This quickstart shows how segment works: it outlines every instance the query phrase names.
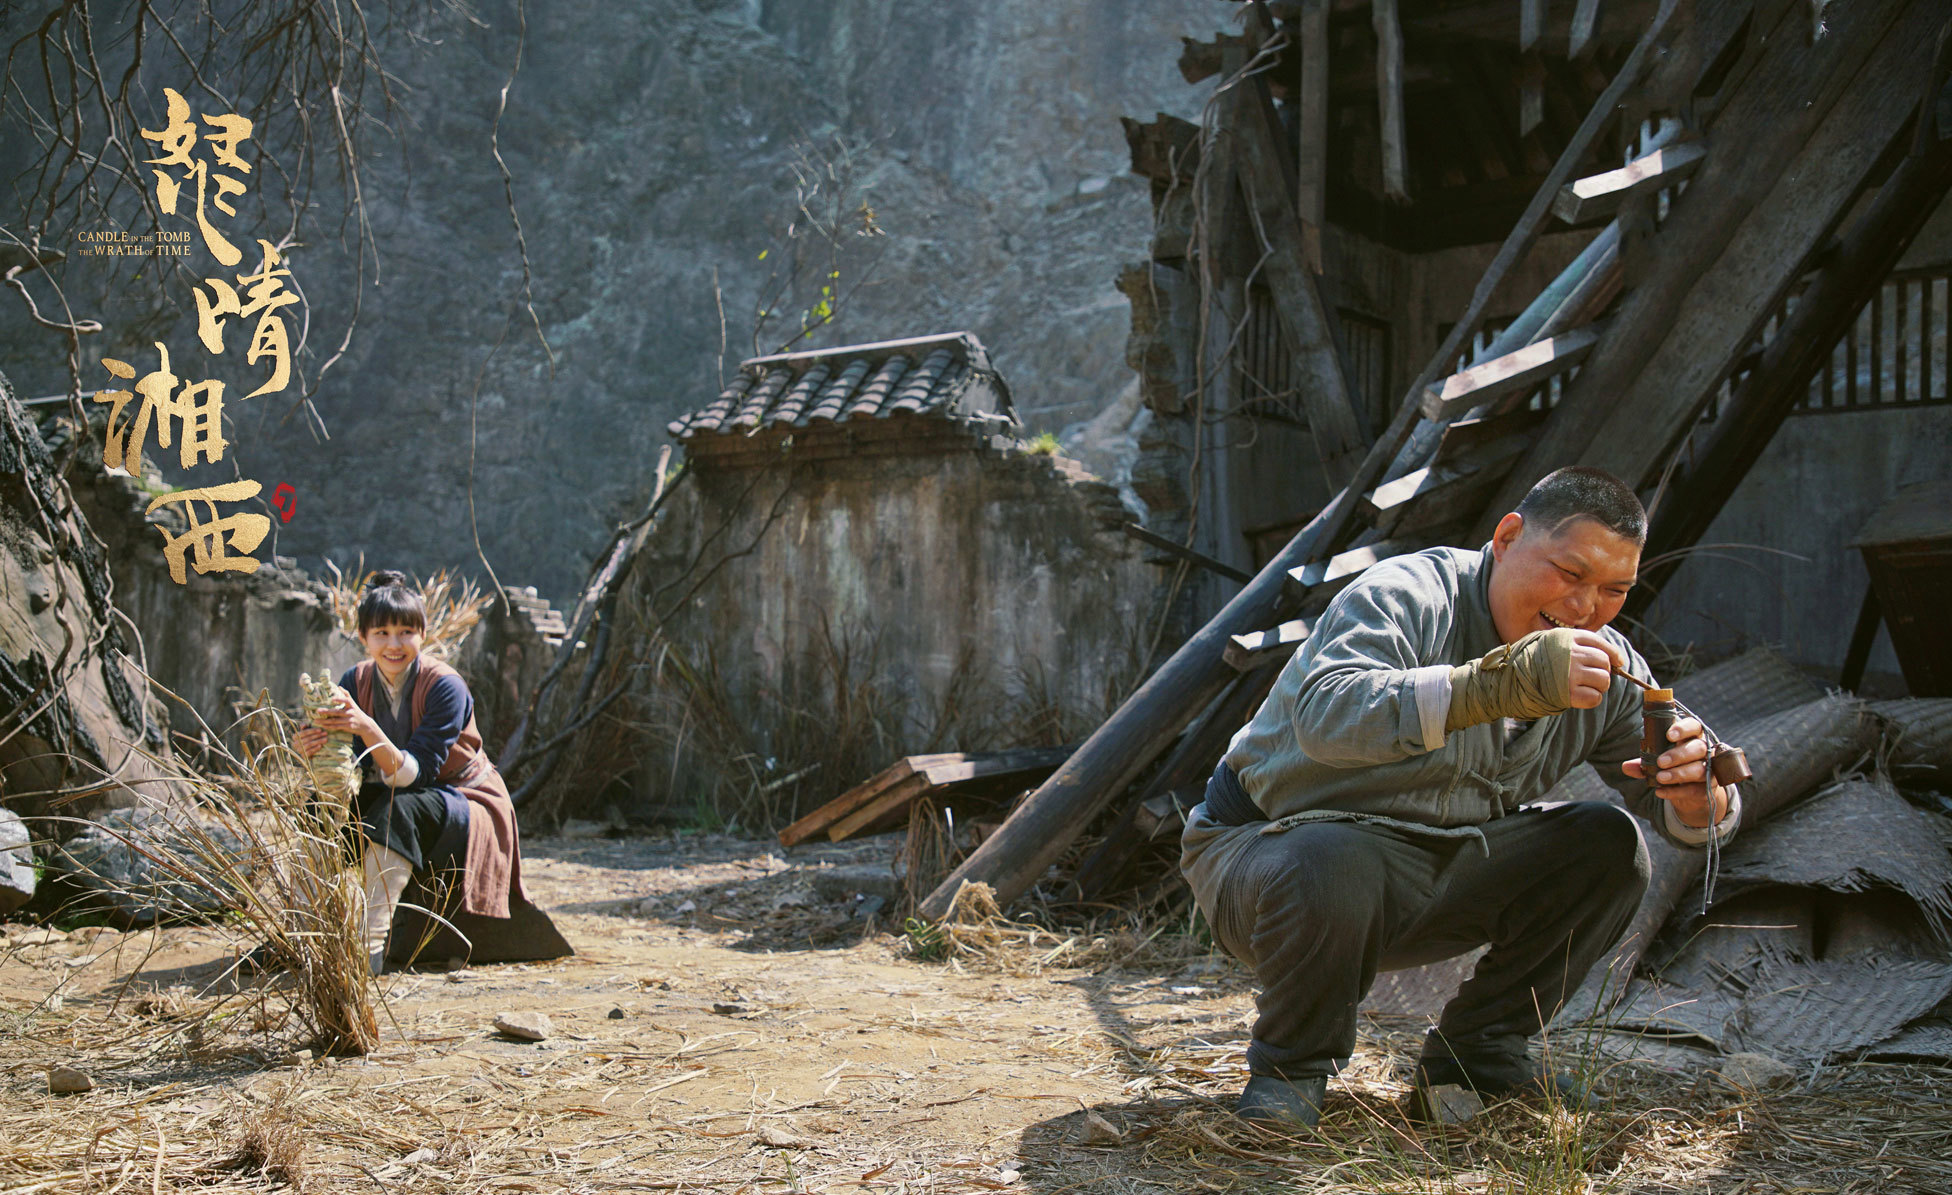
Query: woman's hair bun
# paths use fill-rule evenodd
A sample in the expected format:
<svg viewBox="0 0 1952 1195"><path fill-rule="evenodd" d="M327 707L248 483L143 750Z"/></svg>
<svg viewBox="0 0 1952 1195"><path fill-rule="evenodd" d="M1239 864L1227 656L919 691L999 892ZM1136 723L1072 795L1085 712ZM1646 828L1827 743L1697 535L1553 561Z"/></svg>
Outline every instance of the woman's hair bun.
<svg viewBox="0 0 1952 1195"><path fill-rule="evenodd" d="M395 570L377 570L372 573L368 583L369 589L393 585L405 587L410 587L410 581L405 573Z"/></svg>

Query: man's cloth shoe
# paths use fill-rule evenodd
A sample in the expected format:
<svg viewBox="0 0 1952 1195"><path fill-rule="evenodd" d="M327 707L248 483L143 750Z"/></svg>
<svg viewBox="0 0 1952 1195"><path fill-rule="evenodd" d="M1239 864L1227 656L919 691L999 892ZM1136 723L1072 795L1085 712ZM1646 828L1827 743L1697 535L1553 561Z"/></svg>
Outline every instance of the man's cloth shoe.
<svg viewBox="0 0 1952 1195"><path fill-rule="evenodd" d="M1274 1076L1255 1075L1250 1077L1236 1105L1236 1113L1243 1119L1262 1126L1278 1130L1311 1129L1319 1123L1326 1092L1327 1077L1318 1077L1291 1082Z"/></svg>
<svg viewBox="0 0 1952 1195"><path fill-rule="evenodd" d="M1416 1107L1428 1106L1427 1093L1440 1086L1457 1086L1470 1090L1487 1100L1514 1095L1545 1096L1574 1108L1585 1106L1592 1094L1590 1087L1576 1076L1565 1072L1553 1072L1526 1056L1492 1055L1459 1058L1450 1054L1425 1054L1417 1063L1413 1081Z"/></svg>

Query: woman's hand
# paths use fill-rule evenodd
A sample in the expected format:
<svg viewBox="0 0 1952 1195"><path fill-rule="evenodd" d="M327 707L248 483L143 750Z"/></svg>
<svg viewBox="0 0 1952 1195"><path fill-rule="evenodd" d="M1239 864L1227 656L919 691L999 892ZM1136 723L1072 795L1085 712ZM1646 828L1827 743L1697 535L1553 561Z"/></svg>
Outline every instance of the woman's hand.
<svg viewBox="0 0 1952 1195"><path fill-rule="evenodd" d="M298 730L293 740L293 746L302 757L310 759L323 749L327 742L328 732L315 726L308 726Z"/></svg>
<svg viewBox="0 0 1952 1195"><path fill-rule="evenodd" d="M326 732L341 731L352 733L369 747L389 741L374 719L361 708L344 689L336 689L333 704L317 710L312 719L314 726Z"/></svg>

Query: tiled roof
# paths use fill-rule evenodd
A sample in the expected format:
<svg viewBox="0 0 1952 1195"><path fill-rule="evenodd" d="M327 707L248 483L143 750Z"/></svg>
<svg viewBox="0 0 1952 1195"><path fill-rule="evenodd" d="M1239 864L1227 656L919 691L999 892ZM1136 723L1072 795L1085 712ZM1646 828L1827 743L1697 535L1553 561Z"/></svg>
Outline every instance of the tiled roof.
<svg viewBox="0 0 1952 1195"><path fill-rule="evenodd" d="M1007 387L991 367L986 351L976 336L963 332L748 359L740 364L738 376L714 402L666 425L671 436L688 444L700 438L754 435L764 431L814 428L851 421L914 418L968 420L982 416L1016 422Z"/></svg>

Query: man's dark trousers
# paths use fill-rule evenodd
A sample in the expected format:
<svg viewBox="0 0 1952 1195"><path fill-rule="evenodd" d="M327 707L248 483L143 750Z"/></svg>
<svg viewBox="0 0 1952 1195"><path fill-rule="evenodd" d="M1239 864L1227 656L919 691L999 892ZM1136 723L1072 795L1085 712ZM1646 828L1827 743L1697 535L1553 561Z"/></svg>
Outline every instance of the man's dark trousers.
<svg viewBox="0 0 1952 1195"><path fill-rule="evenodd" d="M1446 838L1366 822L1313 821L1260 837L1226 877L1222 907L1211 911L1216 938L1256 971L1261 988L1248 1060L1251 1073L1296 1079L1334 1074L1354 1051L1358 1006L1379 971L1410 968L1491 946L1439 1019L1440 1042L1468 1057L1523 1055L1528 1037L1537 1033L1628 926L1649 881L1649 857L1633 816L1610 804L1583 802L1523 809L1480 826L1484 837Z"/></svg>

